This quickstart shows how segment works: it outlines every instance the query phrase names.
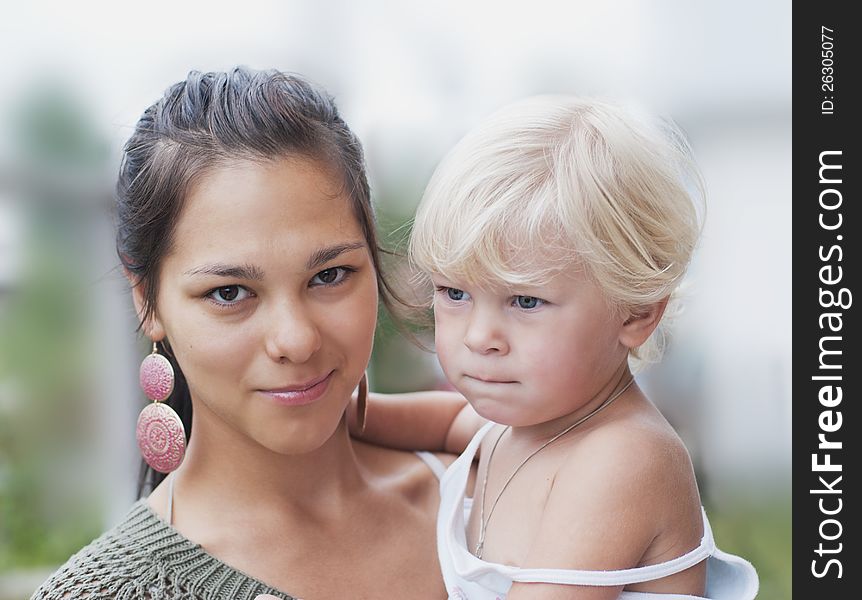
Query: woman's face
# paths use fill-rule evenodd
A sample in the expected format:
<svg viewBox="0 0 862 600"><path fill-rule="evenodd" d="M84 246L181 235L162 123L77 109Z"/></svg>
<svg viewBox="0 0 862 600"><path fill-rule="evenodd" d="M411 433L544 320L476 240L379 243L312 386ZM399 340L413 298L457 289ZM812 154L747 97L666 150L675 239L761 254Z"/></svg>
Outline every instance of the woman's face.
<svg viewBox="0 0 862 600"><path fill-rule="evenodd" d="M316 449L331 437L370 358L377 311L377 281L369 250L339 176L313 160L293 157L266 163L238 162L209 172L192 188L176 229L174 245L162 262L155 314L147 329L154 340L166 336L187 379L194 403L196 435L207 435L208 428L225 428L281 454L298 454Z"/></svg>

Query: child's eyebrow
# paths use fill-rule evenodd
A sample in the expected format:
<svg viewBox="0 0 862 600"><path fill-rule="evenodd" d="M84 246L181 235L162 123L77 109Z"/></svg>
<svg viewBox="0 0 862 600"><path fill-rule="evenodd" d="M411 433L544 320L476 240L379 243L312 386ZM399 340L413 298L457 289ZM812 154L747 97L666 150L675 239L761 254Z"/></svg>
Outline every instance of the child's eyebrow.
<svg viewBox="0 0 862 600"><path fill-rule="evenodd" d="M312 270L332 260L342 254L349 251L364 248L366 245L365 241L360 241L350 242L329 246L315 251L309 258L306 264L307 270Z"/></svg>

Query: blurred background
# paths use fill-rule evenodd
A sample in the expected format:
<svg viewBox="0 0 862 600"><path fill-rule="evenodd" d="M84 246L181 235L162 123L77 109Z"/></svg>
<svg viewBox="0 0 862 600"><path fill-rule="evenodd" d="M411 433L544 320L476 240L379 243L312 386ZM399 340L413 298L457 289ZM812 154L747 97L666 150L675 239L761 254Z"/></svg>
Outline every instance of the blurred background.
<svg viewBox="0 0 862 600"><path fill-rule="evenodd" d="M94 0L67 3L38 1L6 4L0 30L0 54L5 57L0 85L0 600L25 599L49 572L123 515L134 499L138 460L133 431L144 398L137 388L137 366L148 349L135 333L136 323L113 247L111 195L121 147L143 110L190 70L222 70L238 64L300 72L328 88L364 144L384 239L397 245L437 161L474 123L505 103L536 93L571 92L633 98L673 117L688 134L708 184L708 210L703 240L690 272L687 301L664 361L638 377L683 437L695 463L702 495L721 548L747 557L760 572L762 600L790 599L791 295L790 253L791 83L790 3L782 1L702 3L664 0L642 1L424 2L321 0L314 3L270 0L123 3ZM414 390L443 384L434 356L409 344L383 320L371 369L372 386L379 391Z"/></svg>

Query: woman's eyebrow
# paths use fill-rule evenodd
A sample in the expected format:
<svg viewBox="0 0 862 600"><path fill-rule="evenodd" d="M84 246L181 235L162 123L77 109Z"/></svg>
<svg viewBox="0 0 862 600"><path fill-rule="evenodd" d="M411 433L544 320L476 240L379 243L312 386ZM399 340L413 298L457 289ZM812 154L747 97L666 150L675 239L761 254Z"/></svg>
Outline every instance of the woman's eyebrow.
<svg viewBox="0 0 862 600"><path fill-rule="evenodd" d="M307 270L312 270L332 260L342 254L349 251L359 249L366 247L365 241L357 241L334 245L320 249L314 252L309 258L306 265Z"/></svg>
<svg viewBox="0 0 862 600"><path fill-rule="evenodd" d="M203 265L186 271L185 275L193 276L200 275L212 275L230 278L260 281L264 279L264 272L259 268L252 265L231 265L216 263L215 264Z"/></svg>
<svg viewBox="0 0 862 600"><path fill-rule="evenodd" d="M259 281L264 279L264 271L258 267L251 265L232 265L220 263L214 263L196 267L185 272L184 274L190 276L206 275ZM312 270L332 260L345 252L363 248L367 245L364 241L357 241L338 244L317 250L309 257L306 266L307 270Z"/></svg>

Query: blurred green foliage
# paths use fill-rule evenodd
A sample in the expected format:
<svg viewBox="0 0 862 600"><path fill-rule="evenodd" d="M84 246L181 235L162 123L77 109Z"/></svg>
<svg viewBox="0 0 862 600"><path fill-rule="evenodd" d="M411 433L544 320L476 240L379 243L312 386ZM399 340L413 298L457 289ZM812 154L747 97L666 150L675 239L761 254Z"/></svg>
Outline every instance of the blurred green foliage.
<svg viewBox="0 0 862 600"><path fill-rule="evenodd" d="M74 485L75 452L88 432L86 356L82 349L86 344L85 320L77 289L80 284L75 269L43 254L26 268L27 278L4 302L0 323L0 378L6 395L0 429L0 571L13 567L60 563L97 533L102 526L96 508L75 503L86 490L69 490L67 486Z"/></svg>
<svg viewBox="0 0 862 600"><path fill-rule="evenodd" d="M754 565L760 579L760 589L757 600L790 600L792 596L792 540L790 488L788 483L788 489L756 501L750 501L718 510L707 509L716 542L721 549L742 556Z"/></svg>
<svg viewBox="0 0 862 600"><path fill-rule="evenodd" d="M409 270L406 259L407 241L412 223L412 214L403 213L404 207L412 207L416 199L412 203L404 200L408 192L399 188L393 193L384 193L374 199L379 211L377 215L379 242L384 251L381 257L385 278L397 298L392 299L393 313L381 306L379 313L373 354L368 368L375 392L392 393L438 388L440 384L429 364L436 364L436 357L433 353L433 315L430 310L429 297L422 297L422 290L417 290L414 274Z"/></svg>
<svg viewBox="0 0 862 600"><path fill-rule="evenodd" d="M96 170L103 168L108 157L109 144L99 133L87 107L62 81L50 80L37 83L24 94L10 115L14 147L19 158L24 162L36 167L57 171L75 170L85 175L91 174Z"/></svg>
<svg viewBox="0 0 862 600"><path fill-rule="evenodd" d="M86 112L62 88L41 86L26 96L14 113L15 151L11 165L2 165L12 188L10 195L23 217L20 248L12 248L20 257L20 276L0 297L0 573L13 568L60 564L102 530L101 506L94 500L81 467L87 464L87 438L93 435L93 400L92 315L87 292L91 276L87 269L88 210L81 210L94 202L84 196L96 186L88 185L104 172L107 147L87 124Z"/></svg>

